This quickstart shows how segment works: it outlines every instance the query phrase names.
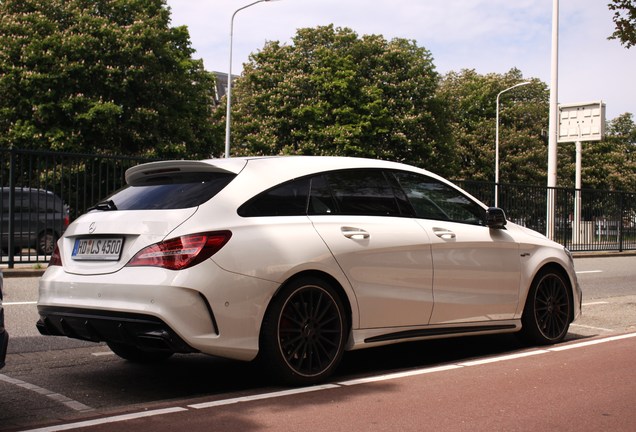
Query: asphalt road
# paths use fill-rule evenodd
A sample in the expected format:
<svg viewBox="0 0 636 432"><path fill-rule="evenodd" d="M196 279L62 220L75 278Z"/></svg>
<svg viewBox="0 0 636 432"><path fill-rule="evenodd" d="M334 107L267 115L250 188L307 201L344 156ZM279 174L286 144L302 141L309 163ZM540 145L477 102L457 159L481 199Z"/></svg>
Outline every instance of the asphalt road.
<svg viewBox="0 0 636 432"><path fill-rule="evenodd" d="M421 430L426 424L437 430L636 430L636 381L632 370L636 337L614 340L609 338L636 333L636 257L576 259L576 267L584 293L583 316L573 324L565 346L575 346L563 351L524 347L512 336L492 336L412 343L348 353L331 385L291 394L270 381L255 365L196 355L175 356L165 363L149 366L132 365L115 357L105 346L60 338L39 336L34 324L38 317L34 303L37 297L37 278L5 277L5 311L11 339L7 366L0 371L0 430L30 430L44 425L91 430L172 430L183 427L198 430ZM122 414L132 418L121 424ZM90 419L98 423L75 424ZM579 346L580 341L594 344Z"/></svg>

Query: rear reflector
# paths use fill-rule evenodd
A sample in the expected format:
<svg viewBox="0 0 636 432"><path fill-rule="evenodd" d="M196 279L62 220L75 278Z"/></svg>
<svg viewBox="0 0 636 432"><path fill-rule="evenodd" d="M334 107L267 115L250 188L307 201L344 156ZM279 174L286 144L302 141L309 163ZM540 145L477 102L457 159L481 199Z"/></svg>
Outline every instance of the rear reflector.
<svg viewBox="0 0 636 432"><path fill-rule="evenodd" d="M213 232L201 233L178 237L154 244L143 249L135 255L126 266L148 266L159 267L174 270L179 270L191 267L207 259L216 253L228 242L231 237L231 231L217 231Z"/></svg>
<svg viewBox="0 0 636 432"><path fill-rule="evenodd" d="M52 254L48 265L51 266L61 266L63 265L60 252L58 247L56 244L53 254Z"/></svg>

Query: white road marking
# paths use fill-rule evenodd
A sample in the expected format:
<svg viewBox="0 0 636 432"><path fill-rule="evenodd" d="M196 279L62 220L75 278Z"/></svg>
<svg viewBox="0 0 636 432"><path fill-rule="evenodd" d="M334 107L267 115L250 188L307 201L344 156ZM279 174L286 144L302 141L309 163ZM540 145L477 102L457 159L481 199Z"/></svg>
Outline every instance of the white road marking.
<svg viewBox="0 0 636 432"><path fill-rule="evenodd" d="M549 351L556 352L585 347L600 344L614 341L636 337L636 333L629 333L627 334L607 337L602 339L598 339L587 341L549 348L546 350Z"/></svg>
<svg viewBox="0 0 636 432"><path fill-rule="evenodd" d="M590 329L594 330L598 330L608 332L612 332L615 330L603 328L590 326L578 324L574 324L574 323L570 325L573 326Z"/></svg>
<svg viewBox="0 0 636 432"><path fill-rule="evenodd" d="M425 374L438 372L460 368L460 365L447 365L445 366L433 367L402 372L387 374L365 378L339 382L338 385L349 386L368 383L402 378Z"/></svg>
<svg viewBox="0 0 636 432"><path fill-rule="evenodd" d="M38 303L35 301L26 301L24 302L3 302L2 305L5 306L24 305L34 305Z"/></svg>
<svg viewBox="0 0 636 432"><path fill-rule="evenodd" d="M79 428L113 423L135 419L179 412L188 411L186 408L174 407L170 408L155 410L116 416L65 424L29 430L31 432L52 432L68 430Z"/></svg>
<svg viewBox="0 0 636 432"><path fill-rule="evenodd" d="M609 304L609 302L603 301L596 301L598 302L593 302L583 303L582 306L587 306L598 305Z"/></svg>
<svg viewBox="0 0 636 432"><path fill-rule="evenodd" d="M255 395L221 400L189 405L188 408L198 409L202 409L233 404L258 400L276 398L286 396L329 389L341 387L335 384L327 384L324 385L295 389Z"/></svg>
<svg viewBox="0 0 636 432"><path fill-rule="evenodd" d="M104 352L97 352L91 353L91 355L97 357L106 356L115 355L115 353L111 351L106 351Z"/></svg>
<svg viewBox="0 0 636 432"><path fill-rule="evenodd" d="M551 348L530 350L521 353L496 356L479 360L464 362L442 366L427 367L404 372L388 374L353 380L344 381L336 383L254 395L189 405L185 407L176 406L169 408L109 417L93 420L70 423L38 429L34 429L24 432L54 432L119 422L134 419L187 411L191 409L204 409L258 400L270 399L303 393L376 382L391 379L398 379L415 375L439 372L468 367L472 367L495 362L513 360L525 357L574 349L630 338L636 338L636 332L622 335L613 336L576 343L571 343Z"/></svg>
<svg viewBox="0 0 636 432"><path fill-rule="evenodd" d="M0 374L0 380L37 393L63 404L69 408L80 412L93 411L93 408L60 394L33 384L28 383L18 379L12 378L2 374Z"/></svg>
<svg viewBox="0 0 636 432"><path fill-rule="evenodd" d="M542 350L536 349L538 350L533 350L509 355L505 355L478 360L466 362L458 363L458 365L465 367L475 366L480 365L503 361L505 361L537 355L544 354L548 351Z"/></svg>

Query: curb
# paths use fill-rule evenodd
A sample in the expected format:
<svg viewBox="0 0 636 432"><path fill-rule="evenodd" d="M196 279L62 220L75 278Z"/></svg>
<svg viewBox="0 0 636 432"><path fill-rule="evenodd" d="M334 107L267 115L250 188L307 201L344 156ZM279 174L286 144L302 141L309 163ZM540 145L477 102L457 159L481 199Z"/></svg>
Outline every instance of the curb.
<svg viewBox="0 0 636 432"><path fill-rule="evenodd" d="M5 268L0 268L0 272L1 271L4 278L21 277L41 277L44 272L46 268L39 269L27 268L11 268L13 269Z"/></svg>
<svg viewBox="0 0 636 432"><path fill-rule="evenodd" d="M601 251L579 252L570 252L574 258L602 258L623 257L636 256L636 251L625 251L621 252L613 251Z"/></svg>

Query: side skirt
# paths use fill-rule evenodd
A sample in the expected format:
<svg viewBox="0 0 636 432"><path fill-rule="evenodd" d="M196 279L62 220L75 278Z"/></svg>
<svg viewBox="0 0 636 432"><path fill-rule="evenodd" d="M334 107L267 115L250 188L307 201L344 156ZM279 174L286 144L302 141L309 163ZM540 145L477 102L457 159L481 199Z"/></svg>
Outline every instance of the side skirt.
<svg viewBox="0 0 636 432"><path fill-rule="evenodd" d="M506 324L493 324L473 326L451 327L440 327L428 329L416 329L387 333L365 338L363 343L385 343L396 342L407 339L418 339L435 338L468 335L478 333L509 333L520 329L520 326L508 323Z"/></svg>

